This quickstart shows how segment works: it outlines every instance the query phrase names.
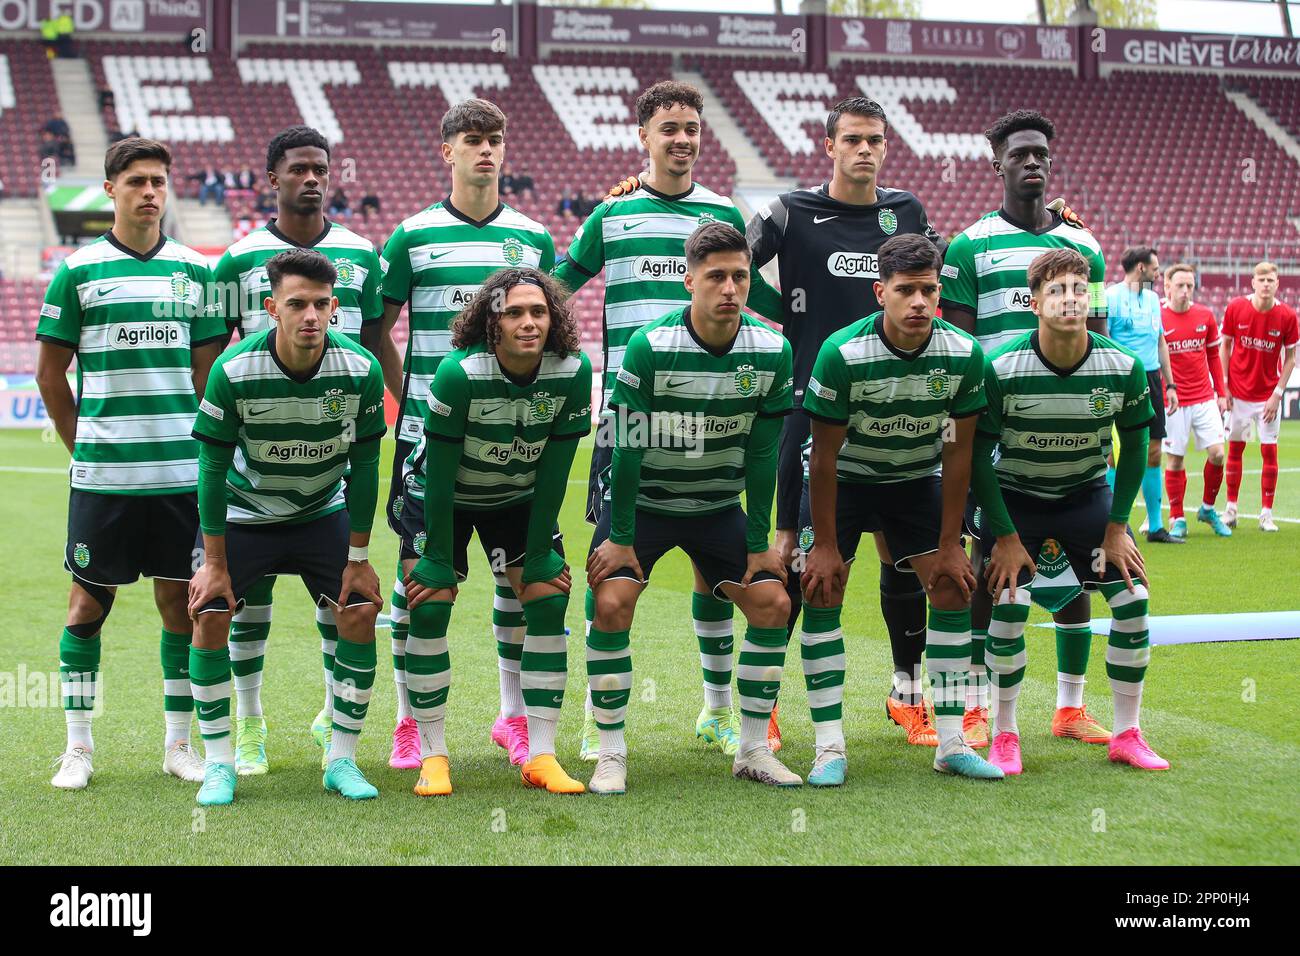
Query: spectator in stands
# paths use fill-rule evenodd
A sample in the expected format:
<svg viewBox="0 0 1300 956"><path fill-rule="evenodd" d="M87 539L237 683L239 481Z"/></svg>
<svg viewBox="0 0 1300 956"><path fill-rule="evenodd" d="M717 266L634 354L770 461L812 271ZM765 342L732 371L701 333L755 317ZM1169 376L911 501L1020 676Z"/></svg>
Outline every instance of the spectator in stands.
<svg viewBox="0 0 1300 956"><path fill-rule="evenodd" d="M61 165L72 166L76 163L75 147L69 139L58 140L58 157Z"/></svg>
<svg viewBox="0 0 1300 956"><path fill-rule="evenodd" d="M44 125L43 130L50 132L56 139L63 140L71 139L71 134L69 125L60 112L56 110L50 120Z"/></svg>
<svg viewBox="0 0 1300 956"><path fill-rule="evenodd" d="M337 217L351 218L352 214L348 199L340 186L333 193L330 198L329 211L330 215Z"/></svg>
<svg viewBox="0 0 1300 956"><path fill-rule="evenodd" d="M277 200L275 194L268 188L264 188L258 193L255 205L255 211L260 214L275 214L277 211Z"/></svg>
<svg viewBox="0 0 1300 956"><path fill-rule="evenodd" d="M256 177L251 167L245 165L240 170L236 177L236 188L243 190L251 190L255 188L256 182Z"/></svg>
<svg viewBox="0 0 1300 956"><path fill-rule="evenodd" d="M499 179L499 194L503 195L515 193L517 186L509 164L503 163L502 170Z"/></svg>
<svg viewBox="0 0 1300 956"><path fill-rule="evenodd" d="M580 188L574 198L575 213L580 217L584 218L592 212L599 203L595 201L589 201L584 195Z"/></svg>
<svg viewBox="0 0 1300 956"><path fill-rule="evenodd" d="M41 141L39 151L40 160L43 160L52 158L57 160L60 152L60 145L56 138L47 130L43 130L41 134Z"/></svg>
<svg viewBox="0 0 1300 956"><path fill-rule="evenodd" d="M368 220L369 212L373 211L377 216L380 212L380 199L372 190L363 195L360 205L360 212L363 218Z"/></svg>
<svg viewBox="0 0 1300 956"><path fill-rule="evenodd" d="M115 106L115 95L111 88L103 87L98 90L98 108L102 111Z"/></svg>
<svg viewBox="0 0 1300 956"><path fill-rule="evenodd" d="M581 214L576 205L575 199L571 195L567 189L565 189L556 207L556 215L566 217L580 216Z"/></svg>
<svg viewBox="0 0 1300 956"><path fill-rule="evenodd" d="M55 44L58 56L62 58L75 58L76 55L73 44L74 23L72 15L64 13L55 19L56 40Z"/></svg>
<svg viewBox="0 0 1300 956"><path fill-rule="evenodd" d="M218 205L224 202L226 186L224 175L218 170L210 166L198 173L191 175L189 178L200 183L198 196L201 206L206 204L208 198L213 198Z"/></svg>

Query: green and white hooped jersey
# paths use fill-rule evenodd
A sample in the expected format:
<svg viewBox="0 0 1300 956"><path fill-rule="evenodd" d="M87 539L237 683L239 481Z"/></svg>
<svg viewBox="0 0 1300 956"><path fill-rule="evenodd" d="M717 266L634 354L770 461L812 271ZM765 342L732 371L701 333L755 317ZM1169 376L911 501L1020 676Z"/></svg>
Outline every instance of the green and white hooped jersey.
<svg viewBox="0 0 1300 956"><path fill-rule="evenodd" d="M199 402L194 390L191 349L224 338L224 323L208 308L212 274L203 255L164 236L148 255L137 255L108 233L67 256L48 287L36 331L36 339L76 350L78 407L77 430L70 471L72 489L106 494L149 495L193 492L196 488L198 446L190 434Z"/></svg>
<svg viewBox="0 0 1300 956"><path fill-rule="evenodd" d="M454 507L473 510L499 509L532 499L539 463L549 438L585 436L590 430L591 406L591 364L581 351L562 357L553 352L545 352L533 381L518 385L504 373L495 354L481 343L451 352L443 360L428 391L426 433L405 463L406 495L423 502L426 483L426 464L430 442L449 442L463 445L455 480Z"/></svg>
<svg viewBox="0 0 1300 956"><path fill-rule="evenodd" d="M552 273L573 292L604 269L605 287L603 316L604 360L602 411L607 409L616 376L633 333L691 299L683 283L686 272L684 242L701 225L714 221L729 223L744 234L744 220L730 199L696 183L682 196L667 196L644 185L628 195L605 199L589 216L575 234L567 251Z"/></svg>
<svg viewBox="0 0 1300 956"><path fill-rule="evenodd" d="M1112 440L1112 425L1123 430L1145 428L1154 418L1146 372L1133 352L1104 337L1090 331L1087 352L1077 367L1065 371L1049 364L1038 347L1038 331L1019 335L989 357L985 386L988 404L977 427L984 436L999 441L995 469L1003 488L1040 498L1059 499L1104 479Z"/></svg>
<svg viewBox="0 0 1300 956"><path fill-rule="evenodd" d="M883 312L878 312L832 334L821 346L802 402L811 417L848 427L837 461L837 479L852 483L893 483L940 473L946 421L979 413L984 407L984 355L978 343L968 334L936 318L929 339L913 356L897 350L885 337Z"/></svg>
<svg viewBox="0 0 1300 956"><path fill-rule="evenodd" d="M346 337L329 330L319 367L304 381L294 377L282 366L275 352L276 328L256 334L227 349L214 364L194 427L195 438L236 449L227 477L227 521L237 524L301 523L346 508L342 478L352 443L380 440L385 432L382 370L376 357Z"/></svg>
<svg viewBox="0 0 1300 956"><path fill-rule="evenodd" d="M486 278L503 268L530 267L548 272L554 265L554 243L544 226L503 203L482 222L474 222L452 206L449 199L437 203L401 222L384 248L385 274L382 286L383 299L396 303L409 303L409 337L404 364L404 392L396 434L398 440L415 444L423 437L427 393L441 359L451 351L451 328L458 315Z"/></svg>
<svg viewBox="0 0 1300 956"><path fill-rule="evenodd" d="M322 254L333 263L338 275L333 289L340 306L330 322L330 328L359 342L362 325L380 321L383 311L380 289L384 268L370 241L327 219L323 233L308 246L300 246L282 234L273 220L230 245L213 271L222 300L224 318L228 327L239 326L241 339L271 328L273 323L264 306L265 299L271 294L264 263L277 254L290 249L307 248Z"/></svg>
<svg viewBox="0 0 1300 956"><path fill-rule="evenodd" d="M1090 317L1106 315L1105 263L1098 241L1089 231L1069 225L1054 214L1053 226L1041 233L1029 231L1007 219L1000 210L986 214L952 240L947 249L941 273L941 303L952 303L974 312L975 318L974 334L987 355L1022 333L1037 328L1037 319L1031 310L1026 270L1037 256L1057 248L1070 248L1080 253L1089 264Z"/></svg>
<svg viewBox="0 0 1300 956"><path fill-rule="evenodd" d="M637 507L654 513L677 516L716 512L738 505L744 482L745 450L755 416L780 417L792 410L793 392L791 349L788 340L758 320L743 315L732 347L721 355L703 345L689 321L689 307L668 314L632 334L609 401L611 416L627 416L623 425L632 443L639 439L644 450Z"/></svg>

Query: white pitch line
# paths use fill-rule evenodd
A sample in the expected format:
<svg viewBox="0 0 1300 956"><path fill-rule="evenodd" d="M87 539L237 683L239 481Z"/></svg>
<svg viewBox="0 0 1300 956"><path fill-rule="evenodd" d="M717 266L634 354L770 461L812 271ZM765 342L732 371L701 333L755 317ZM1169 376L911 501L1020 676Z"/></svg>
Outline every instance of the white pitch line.
<svg viewBox="0 0 1300 956"><path fill-rule="evenodd" d="M0 466L0 472L9 473L38 474L55 474L66 475L69 469L65 468L50 468L19 466Z"/></svg>

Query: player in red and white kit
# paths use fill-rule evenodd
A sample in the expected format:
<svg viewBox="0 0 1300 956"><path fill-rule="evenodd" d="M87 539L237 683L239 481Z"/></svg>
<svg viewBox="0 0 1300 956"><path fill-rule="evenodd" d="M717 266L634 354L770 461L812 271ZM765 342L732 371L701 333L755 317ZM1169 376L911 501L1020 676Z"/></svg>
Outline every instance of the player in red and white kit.
<svg viewBox="0 0 1300 956"><path fill-rule="evenodd" d="M1185 538L1188 529L1183 509L1187 478L1183 460L1193 437L1197 448L1206 451L1203 500L1196 514L1197 520L1210 524L1218 536L1232 535L1214 507L1223 479L1225 458L1223 416L1227 406L1227 395L1220 356L1220 332L1211 309L1192 301L1195 279L1195 266L1178 262L1165 270L1165 297L1160 311L1173 379L1179 398L1179 408L1168 416L1162 449L1167 457L1164 478L1170 505L1170 534Z"/></svg>
<svg viewBox="0 0 1300 956"><path fill-rule="evenodd" d="M1294 369L1296 345L1300 335L1295 311L1277 299L1278 267L1270 262L1257 263L1252 281L1253 295L1232 300L1226 308L1222 329L1222 361L1227 374L1229 452L1227 462L1227 505L1223 519L1230 527L1235 525L1245 443L1251 437L1258 434L1262 458L1260 530L1270 532L1278 530L1271 513L1278 473L1277 445L1280 428L1280 409L1284 386Z"/></svg>

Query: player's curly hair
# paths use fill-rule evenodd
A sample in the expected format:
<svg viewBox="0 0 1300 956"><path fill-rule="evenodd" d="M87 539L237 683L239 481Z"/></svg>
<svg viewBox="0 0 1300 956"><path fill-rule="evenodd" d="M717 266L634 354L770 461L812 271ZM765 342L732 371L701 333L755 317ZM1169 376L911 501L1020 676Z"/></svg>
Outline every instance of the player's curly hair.
<svg viewBox="0 0 1300 956"><path fill-rule="evenodd" d="M330 157L330 147L328 142L320 132L313 128L303 125L296 125L284 129L273 138L268 145L266 167L268 172L274 171L289 149L301 147L315 147L324 150L328 161Z"/></svg>
<svg viewBox="0 0 1300 956"><path fill-rule="evenodd" d="M703 108L703 97L696 88L688 84L672 80L656 82L640 94L635 103L635 109L639 126L645 127L660 108L670 109L674 106L681 105L694 110L702 116Z"/></svg>
<svg viewBox="0 0 1300 956"><path fill-rule="evenodd" d="M1037 111L1021 109L1007 114L998 119L984 134L995 154L1001 151L1010 135L1023 130L1034 130L1042 133L1050 144L1055 135L1055 126L1050 120Z"/></svg>
<svg viewBox="0 0 1300 956"><path fill-rule="evenodd" d="M550 316L550 327L544 348L564 357L580 350L580 338L576 320L565 301L566 295L561 285L547 274L532 268L512 268L499 271L486 280L455 320L452 329L452 348L463 348L483 342L494 351L500 340L500 316L510 289L521 284L531 284L540 288L545 298Z"/></svg>

